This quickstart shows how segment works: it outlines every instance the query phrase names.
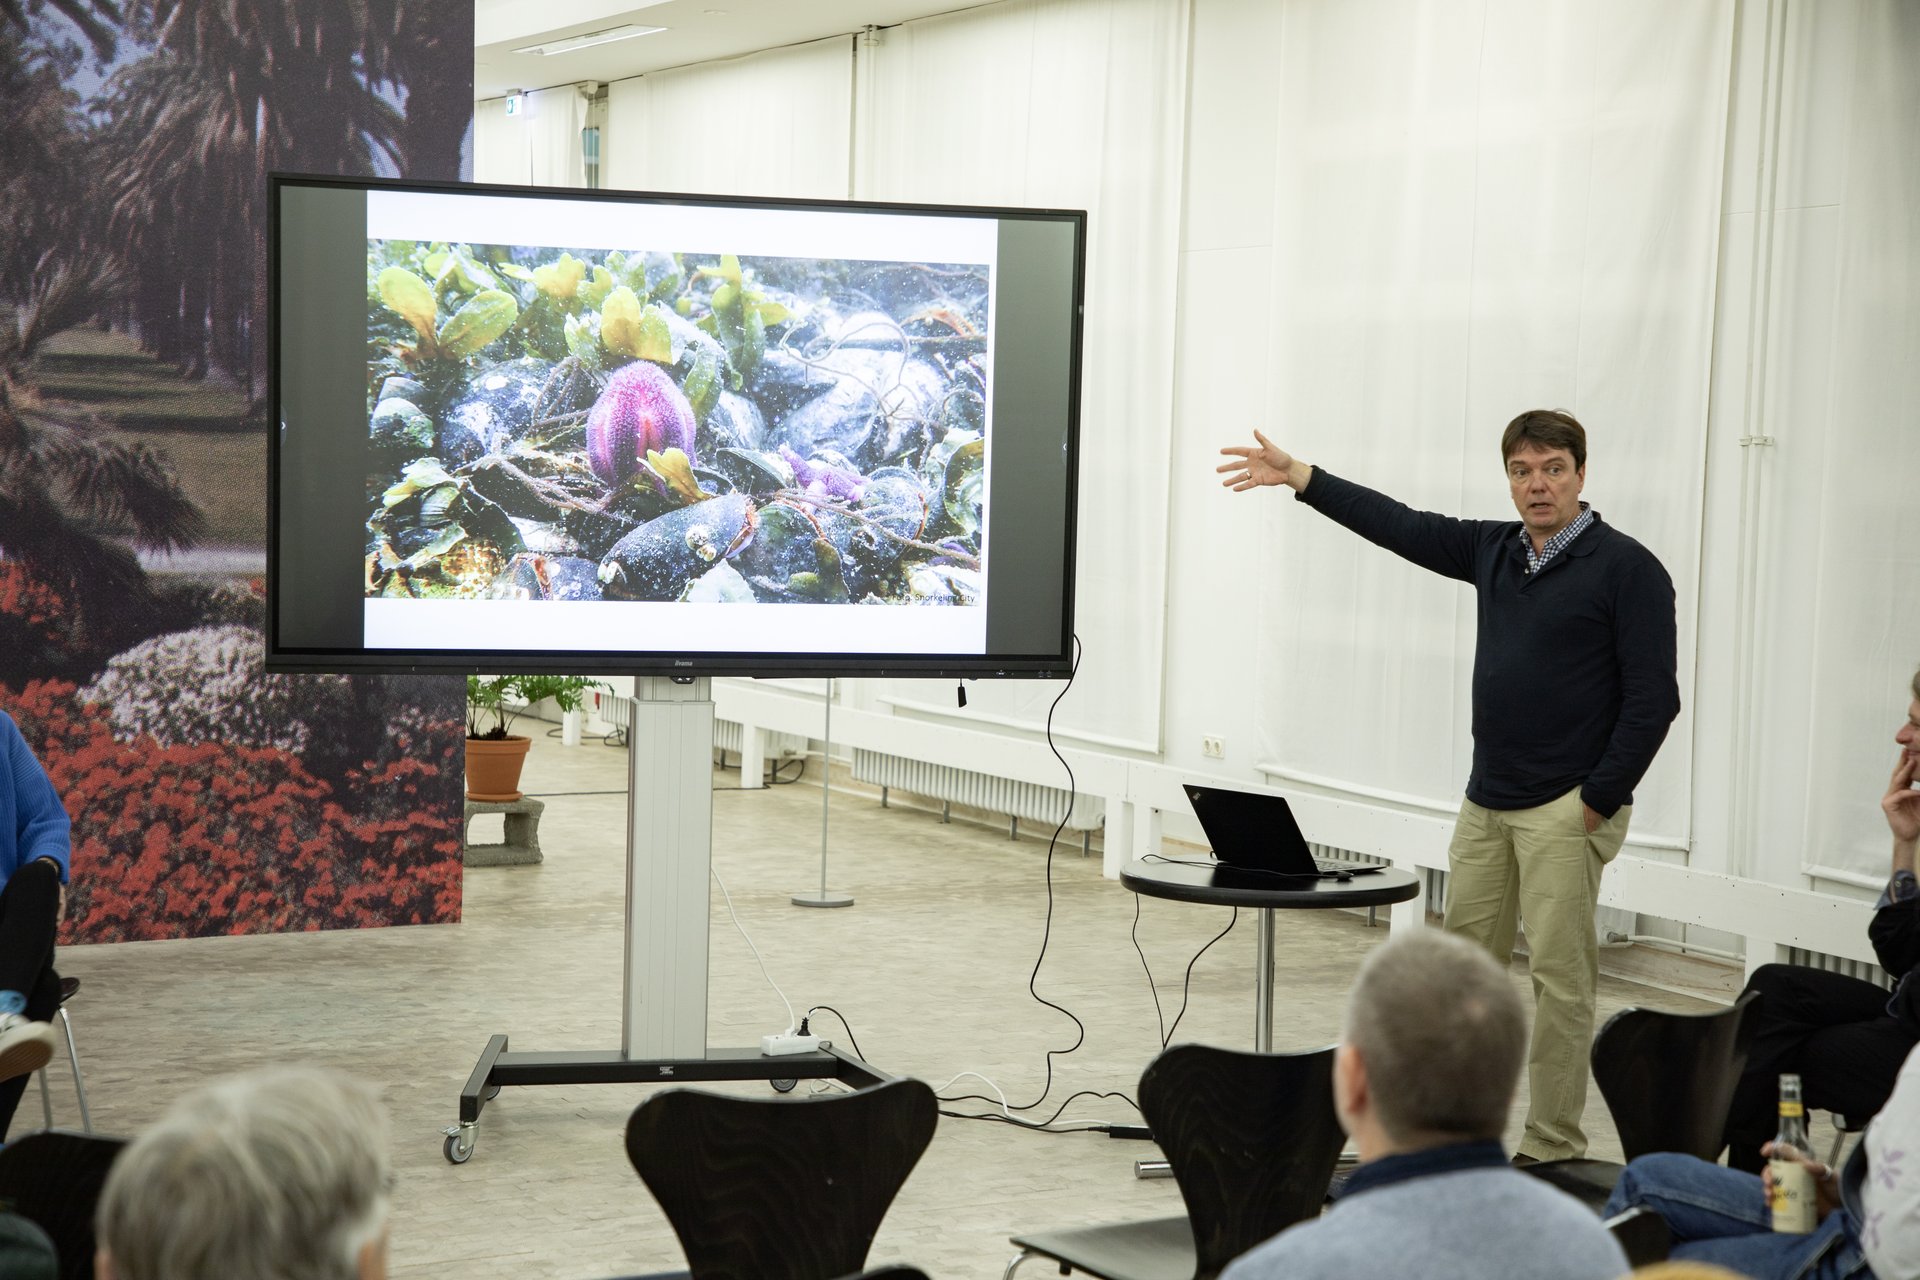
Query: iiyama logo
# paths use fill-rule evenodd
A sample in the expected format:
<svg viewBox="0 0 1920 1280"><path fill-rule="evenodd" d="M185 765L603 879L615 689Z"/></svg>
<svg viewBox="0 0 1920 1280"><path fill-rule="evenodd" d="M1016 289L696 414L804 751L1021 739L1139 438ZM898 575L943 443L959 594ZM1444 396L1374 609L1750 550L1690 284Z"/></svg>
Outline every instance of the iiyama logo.
<svg viewBox="0 0 1920 1280"><path fill-rule="evenodd" d="M673 664L677 667L689 667L693 665L689 660L675 660Z"/></svg>

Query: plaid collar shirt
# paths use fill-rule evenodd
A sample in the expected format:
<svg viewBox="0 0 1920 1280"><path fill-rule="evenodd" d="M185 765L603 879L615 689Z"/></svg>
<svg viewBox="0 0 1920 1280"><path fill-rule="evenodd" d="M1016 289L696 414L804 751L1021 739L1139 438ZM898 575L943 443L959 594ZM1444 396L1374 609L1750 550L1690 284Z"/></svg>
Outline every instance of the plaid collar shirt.
<svg viewBox="0 0 1920 1280"><path fill-rule="evenodd" d="M1592 524L1596 516L1589 503L1581 502L1579 515L1562 530L1547 540L1538 552L1534 550L1532 540L1523 525L1519 536L1525 550L1529 575L1536 574Z"/></svg>

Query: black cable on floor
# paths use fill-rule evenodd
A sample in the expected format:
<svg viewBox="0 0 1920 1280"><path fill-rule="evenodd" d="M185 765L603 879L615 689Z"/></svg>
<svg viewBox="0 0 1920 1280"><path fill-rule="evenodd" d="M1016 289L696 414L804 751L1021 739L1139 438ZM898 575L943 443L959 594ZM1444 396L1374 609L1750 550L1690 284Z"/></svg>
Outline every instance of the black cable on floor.
<svg viewBox="0 0 1920 1280"><path fill-rule="evenodd" d="M1046 1121L1030 1121L994 1113L966 1113L942 1110L939 1114L953 1118L989 1121L1009 1124L1022 1128L1053 1133L1104 1131L1110 1126L1105 1122L1087 1122L1083 1127L1067 1129L1051 1128L1067 1108L1079 1097L1118 1098L1136 1111L1140 1110L1138 1104L1124 1092L1112 1091L1078 1090L1062 1102Z"/></svg>
<svg viewBox="0 0 1920 1280"><path fill-rule="evenodd" d="M1053 1057L1073 1053L1085 1043L1086 1035L1084 1023L1069 1009L1040 995L1037 989L1037 977L1049 946L1055 896L1052 877L1053 862L1059 839L1070 817L1077 794L1077 783L1070 765L1055 743L1052 726L1054 714L1060 701L1072 687L1082 655L1081 643L1076 633L1074 639L1074 658L1067 682L1049 706L1046 723L1046 742L1066 772L1069 783L1067 804L1049 842L1045 863L1046 913L1041 946L1029 978L1029 993L1038 1003L1061 1012L1074 1023L1078 1035L1073 1044L1063 1049L1048 1049L1044 1057L1046 1073L1042 1091L1033 1102L1017 1105L1006 1103L1004 1099L975 1094L945 1097L940 1100L951 1102L974 1100L999 1103L1011 1111L1033 1110L1045 1101L1050 1092L1054 1075Z"/></svg>

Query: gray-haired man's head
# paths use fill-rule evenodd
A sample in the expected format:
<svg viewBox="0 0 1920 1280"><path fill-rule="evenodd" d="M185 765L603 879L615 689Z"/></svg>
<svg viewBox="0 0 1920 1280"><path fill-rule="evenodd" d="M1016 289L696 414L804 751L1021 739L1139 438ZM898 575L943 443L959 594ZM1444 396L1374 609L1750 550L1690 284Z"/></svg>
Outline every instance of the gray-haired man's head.
<svg viewBox="0 0 1920 1280"><path fill-rule="evenodd" d="M1358 1057L1364 1070L1364 1102L1395 1149L1466 1140L1501 1138L1526 1050L1528 1033L1525 1010L1506 973L1485 952L1462 939L1436 930L1420 929L1377 948L1365 959L1350 995L1344 1049Z"/></svg>
<svg viewBox="0 0 1920 1280"><path fill-rule="evenodd" d="M271 1277L275 1280L373 1280L384 1275L391 1174L387 1119L372 1089L337 1073L313 1069L279 1068L222 1078L177 1100L155 1125L129 1145L112 1167L97 1212L101 1276L120 1280L223 1280L234 1277Z"/></svg>

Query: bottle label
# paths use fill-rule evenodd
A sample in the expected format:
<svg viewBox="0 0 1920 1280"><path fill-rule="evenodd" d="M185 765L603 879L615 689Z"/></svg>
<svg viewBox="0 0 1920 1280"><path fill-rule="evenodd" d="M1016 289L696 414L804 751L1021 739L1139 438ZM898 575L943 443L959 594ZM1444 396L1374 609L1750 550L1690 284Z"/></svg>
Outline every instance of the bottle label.
<svg viewBox="0 0 1920 1280"><path fill-rule="evenodd" d="M1816 1213L1815 1190L1812 1172L1806 1165L1794 1160L1774 1160L1769 1163L1772 1191L1770 1204L1773 1230L1781 1233L1806 1234L1814 1231Z"/></svg>
<svg viewBox="0 0 1920 1280"><path fill-rule="evenodd" d="M1802 1102L1795 1100L1782 1100L1779 1104L1779 1115L1784 1118L1795 1118L1804 1116L1804 1108Z"/></svg>

